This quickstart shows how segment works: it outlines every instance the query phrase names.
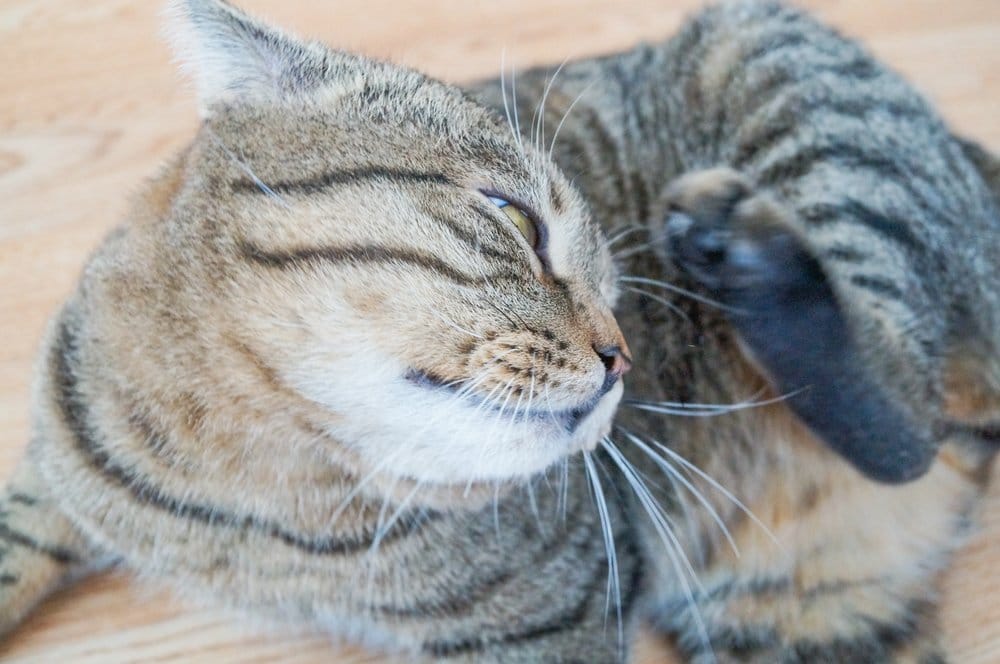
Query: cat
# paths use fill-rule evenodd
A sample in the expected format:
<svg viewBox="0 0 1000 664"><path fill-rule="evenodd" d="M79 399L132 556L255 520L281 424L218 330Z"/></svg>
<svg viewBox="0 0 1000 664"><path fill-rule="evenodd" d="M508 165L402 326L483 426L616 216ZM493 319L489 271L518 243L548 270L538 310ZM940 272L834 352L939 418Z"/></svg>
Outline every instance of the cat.
<svg viewBox="0 0 1000 664"><path fill-rule="evenodd" d="M181 592L331 630L393 650L449 661L620 661L640 616L651 616L692 661L936 661L940 656L932 587L987 480L996 420L995 284L996 160L950 135L923 100L858 48L799 12L771 4L737 3L706 10L664 44L519 76L517 112L544 110L519 138L503 120L504 81L469 86L467 93L410 71L296 40L219 1L191 0L180 7L182 48L195 74L205 121L192 145L166 167L90 261L77 290L52 324L39 365L33 439L3 498L0 628L9 632L48 591L108 563L169 578ZM598 225L649 236L620 273ZM611 424L629 368L626 406ZM544 125L558 128L550 147L541 141ZM665 417L659 411L715 415L720 417Z"/></svg>
<svg viewBox="0 0 1000 664"><path fill-rule="evenodd" d="M517 75L517 111L538 138L544 125L558 133L544 142L614 238L638 238L621 253L624 296L616 310L636 360L615 432L606 444L635 478L668 476L666 489L648 491L678 522L676 552L667 556L653 525L641 519L652 615L692 661L817 662L944 662L937 622L937 579L966 532L989 477L1000 426L1000 160L973 143L954 137L926 101L857 45L802 12L774 3L737 2L706 9L665 44ZM477 88L483 102L503 110L503 82L490 82ZM686 548L692 559L688 571L678 556Z"/></svg>
<svg viewBox="0 0 1000 664"><path fill-rule="evenodd" d="M611 255L585 204L545 154L521 147L501 119L459 90L409 70L294 39L217 0L191 0L175 5L177 43L197 85L204 121L193 141L141 194L126 219L90 258L78 287L50 325L38 366L32 441L3 498L4 585L0 586L0 630L11 630L44 594L74 578L110 564L169 579L180 592L258 614L316 626L397 652L458 661L614 661L623 646L605 634L604 586L608 564L600 520L578 451L592 449L609 430L631 359L612 312L616 289ZM638 585L639 554L621 504L610 502L603 516L614 524L617 570ZM568 467L560 492L536 490L521 481L565 460ZM566 518L547 525L533 515L557 510Z"/></svg>

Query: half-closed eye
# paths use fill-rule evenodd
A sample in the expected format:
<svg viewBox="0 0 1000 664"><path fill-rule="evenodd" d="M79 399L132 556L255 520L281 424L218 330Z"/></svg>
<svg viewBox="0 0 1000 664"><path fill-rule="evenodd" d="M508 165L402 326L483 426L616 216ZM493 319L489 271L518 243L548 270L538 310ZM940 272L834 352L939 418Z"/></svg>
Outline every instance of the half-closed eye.
<svg viewBox="0 0 1000 664"><path fill-rule="evenodd" d="M491 195L487 195L490 201L494 203L515 225L533 250L537 250L539 241L539 233L537 225L533 219L524 211L509 201L500 197Z"/></svg>

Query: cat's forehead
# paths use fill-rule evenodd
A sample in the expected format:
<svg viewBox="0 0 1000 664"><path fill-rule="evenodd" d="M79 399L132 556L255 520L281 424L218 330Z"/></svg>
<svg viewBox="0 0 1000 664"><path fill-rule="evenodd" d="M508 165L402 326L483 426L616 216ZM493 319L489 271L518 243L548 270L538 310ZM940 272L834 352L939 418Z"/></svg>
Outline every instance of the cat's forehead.
<svg viewBox="0 0 1000 664"><path fill-rule="evenodd" d="M532 160L505 122L488 110L442 84L420 78L389 76L384 80L366 77L357 86L320 88L305 96L275 103L236 105L208 120L207 125L234 143L254 142L263 150L277 154L288 152L292 147L299 152L337 149L337 156L347 159L377 151L394 153L397 160L404 161L430 155L438 159L473 159L499 169L518 170ZM353 148L363 151L356 156L349 151Z"/></svg>
<svg viewBox="0 0 1000 664"><path fill-rule="evenodd" d="M265 184L318 176L323 173L380 170L454 184L458 187L505 195L539 213L554 210L556 214L581 215L585 209L580 198L546 157L520 141L508 126L493 113L462 96L447 93L411 97L407 103L361 103L360 99L325 101L313 98L277 105L252 105L230 108L207 121L198 140L202 148L202 167L209 172L231 171L236 176L249 167ZM379 95L367 87L357 94L369 100Z"/></svg>

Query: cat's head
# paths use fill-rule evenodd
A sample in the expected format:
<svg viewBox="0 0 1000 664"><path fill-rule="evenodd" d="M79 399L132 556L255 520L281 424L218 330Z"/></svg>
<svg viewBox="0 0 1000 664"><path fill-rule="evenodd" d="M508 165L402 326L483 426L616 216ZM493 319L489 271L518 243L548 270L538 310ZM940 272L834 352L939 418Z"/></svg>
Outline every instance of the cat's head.
<svg viewBox="0 0 1000 664"><path fill-rule="evenodd" d="M220 333L247 343L281 387L329 412L328 433L386 471L421 480L448 483L527 476L600 441L623 392L621 376L629 368L628 349L614 318L615 280L610 255L581 198L544 153L517 138L507 124L454 88L403 68L293 39L216 0L177 2L179 51L197 82L204 124L186 159L184 183L173 207L179 242L206 242L216 269L210 297L227 329Z"/></svg>

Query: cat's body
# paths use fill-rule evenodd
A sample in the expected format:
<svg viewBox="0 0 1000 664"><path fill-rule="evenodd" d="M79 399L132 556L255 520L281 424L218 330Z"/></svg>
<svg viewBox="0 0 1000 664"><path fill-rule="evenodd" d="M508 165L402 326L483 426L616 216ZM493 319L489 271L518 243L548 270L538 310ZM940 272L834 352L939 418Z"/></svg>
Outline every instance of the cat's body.
<svg viewBox="0 0 1000 664"><path fill-rule="evenodd" d="M657 536L644 535L661 591L659 616L690 654L705 655L710 640L717 654L757 661L930 661L936 630L936 577L962 538L987 479L1000 425L1000 294L1000 186L994 157L953 137L919 94L856 46L802 14L772 5L744 5L705 12L668 43L563 67L518 73L521 122L546 101L545 124L552 131L567 112L554 145L555 160L581 189L611 237L629 234L620 244L626 290L616 310L636 359L625 399L612 439L647 476L662 476L629 435L665 444L743 500L781 545L722 493L694 473L687 473L729 526L739 554L695 498L674 480L672 489L687 502L677 531L703 585L699 623ZM867 474L894 481L920 475L940 442L947 440L926 476L899 487L869 481L824 446L803 420ZM722 235L705 248L677 246L685 217ZM782 396L783 402L724 413L682 404L745 404ZM706 252L727 250L734 245L734 268L698 264ZM794 263L804 253L819 260L820 276ZM483 91L493 107L503 110L496 82Z"/></svg>
<svg viewBox="0 0 1000 664"><path fill-rule="evenodd" d="M975 151L979 172L925 104L856 48L798 13L748 4L707 12L664 45L582 63L518 77L518 101L523 121L543 102L550 133L568 112L553 153L607 230L640 226L655 246L628 259L631 277L670 282L722 301L723 309L665 290L656 292L684 314L628 292L617 309L635 361L628 392L644 401L726 404L791 392L788 400L703 419L622 408L613 438L651 486L703 586L697 588L621 477L613 449L585 457L606 431L628 354L607 309L614 297L610 259L573 188L543 158L458 92L407 72L293 44L211 3L191 3L204 40L225 32L231 63L205 59L209 120L196 142L147 189L128 224L107 240L50 332L39 368L35 438L6 495L1 625L8 630L58 581L109 557L137 570L170 576L181 590L439 659L613 662L623 652L614 625L620 617L626 639L646 610L693 656L764 661L935 661L934 580L963 533L992 451L983 437L997 421L997 205L982 177L993 160ZM522 243L474 199L475 188L510 197L547 224L546 241ZM748 503L753 519L669 452L650 447L682 471L665 475L630 435L660 441ZM608 589L608 550L591 491L606 497L618 584ZM761 297L759 274L785 266L766 293L780 296L787 276L805 299ZM737 559L709 512L683 483L699 486L740 547ZM802 343L803 302L820 306L815 349ZM238 59L262 52L290 66L261 73ZM499 111L505 104L496 81L474 91ZM463 412L449 380L481 397ZM546 479L525 487L509 480L551 467ZM705 230L723 233L709 252L697 240ZM911 483L892 487L864 477L851 463L872 476ZM530 408L543 399L552 428ZM785 329L794 345L768 344ZM803 366L816 385L795 384ZM395 214L395 224L357 225ZM765 89L774 107L757 115ZM880 416L852 428L860 413Z"/></svg>

